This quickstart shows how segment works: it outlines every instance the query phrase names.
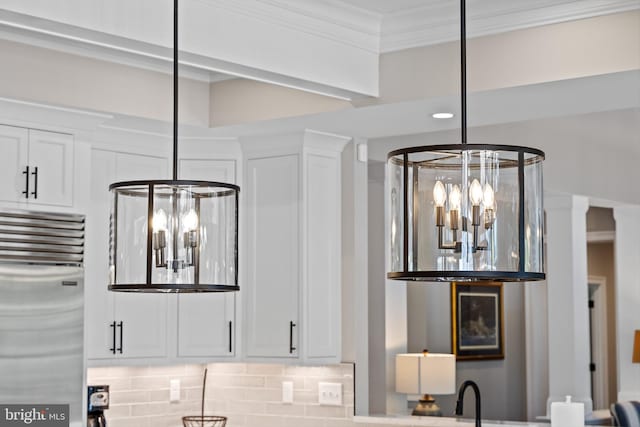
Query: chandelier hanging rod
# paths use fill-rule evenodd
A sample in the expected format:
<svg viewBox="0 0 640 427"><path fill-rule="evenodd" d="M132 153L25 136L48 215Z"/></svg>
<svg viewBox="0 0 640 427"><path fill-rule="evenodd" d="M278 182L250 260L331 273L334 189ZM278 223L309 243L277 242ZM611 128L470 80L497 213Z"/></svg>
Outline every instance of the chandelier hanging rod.
<svg viewBox="0 0 640 427"><path fill-rule="evenodd" d="M466 0L461 0L460 7L460 17L461 25L460 29L461 45L460 49L461 61L461 144L467 144L467 95L466 66Z"/></svg>
<svg viewBox="0 0 640 427"><path fill-rule="evenodd" d="M178 79L179 75L178 48L178 0L174 0L173 29L173 110L173 153L172 176L173 180L177 181L178 163L178 114L179 84Z"/></svg>

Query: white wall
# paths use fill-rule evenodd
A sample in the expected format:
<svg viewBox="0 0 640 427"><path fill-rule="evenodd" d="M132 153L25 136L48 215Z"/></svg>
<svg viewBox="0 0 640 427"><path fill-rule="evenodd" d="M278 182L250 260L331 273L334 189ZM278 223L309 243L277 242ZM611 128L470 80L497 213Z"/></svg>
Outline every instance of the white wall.
<svg viewBox="0 0 640 427"><path fill-rule="evenodd" d="M456 366L457 385L468 379L475 381L480 388L483 398L482 412L483 418L498 420L526 420L525 371L524 299L524 289L520 284L503 284L504 306L504 344L505 356L504 360L457 361ZM449 284L422 282L415 282L407 284L408 318L408 351L415 353L427 348L430 352L451 353L451 300ZM444 414L453 414L457 395L435 397ZM465 405L471 415L474 406L472 394L466 394Z"/></svg>
<svg viewBox="0 0 640 427"><path fill-rule="evenodd" d="M470 92L517 86L632 70L640 68L640 41L639 10L514 31L469 39L467 45L468 87ZM459 42L451 42L409 49L380 55L380 100L362 100L363 103L377 102L387 103L454 94L459 91Z"/></svg>
<svg viewBox="0 0 640 427"><path fill-rule="evenodd" d="M545 191L588 196L593 198L626 203L640 204L640 191L630 191L628 184L632 182L640 182L640 168L635 164L640 156L640 109L587 114L579 116L563 117L470 128L469 139L471 143L483 143L521 145L538 148L545 152L544 173ZM370 151L372 158L383 160L391 149L405 147L444 143L459 143L459 130L376 139L372 140Z"/></svg>
<svg viewBox="0 0 640 427"><path fill-rule="evenodd" d="M55 105L108 112L167 121L172 121L172 78L170 74L146 70L129 66L17 43L0 39L0 48L3 58L3 65L0 69L0 96ZM179 100L180 122L208 127L209 119L209 84L204 82L180 78Z"/></svg>

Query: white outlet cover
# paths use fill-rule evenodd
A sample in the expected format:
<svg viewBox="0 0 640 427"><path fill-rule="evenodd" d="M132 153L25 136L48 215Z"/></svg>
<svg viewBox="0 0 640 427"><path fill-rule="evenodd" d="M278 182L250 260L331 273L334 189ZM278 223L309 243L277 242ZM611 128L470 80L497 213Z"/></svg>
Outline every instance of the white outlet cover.
<svg viewBox="0 0 640 427"><path fill-rule="evenodd" d="M319 404L323 405L338 406L342 405L342 383L337 383L319 382L318 385L319 400Z"/></svg>
<svg viewBox="0 0 640 427"><path fill-rule="evenodd" d="M180 380L178 379L173 379L171 380L170 381L170 399L169 397L170 402L179 402L180 400Z"/></svg>
<svg viewBox="0 0 640 427"><path fill-rule="evenodd" d="M289 404L293 403L293 382L291 381L283 381L282 384L282 402L285 403Z"/></svg>

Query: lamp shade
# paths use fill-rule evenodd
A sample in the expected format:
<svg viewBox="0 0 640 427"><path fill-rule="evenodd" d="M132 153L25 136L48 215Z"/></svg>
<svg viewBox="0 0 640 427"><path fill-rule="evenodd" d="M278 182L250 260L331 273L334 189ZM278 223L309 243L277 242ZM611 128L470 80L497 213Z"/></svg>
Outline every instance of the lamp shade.
<svg viewBox="0 0 640 427"><path fill-rule="evenodd" d="M455 363L455 357L453 354L421 353L401 354L396 355L396 391L400 393L409 394L451 394L455 393L456 380Z"/></svg>
<svg viewBox="0 0 640 427"><path fill-rule="evenodd" d="M544 280L543 251L543 186L542 177L544 153L536 149L516 146L477 144L455 144L406 148L389 153L387 165L388 197L390 224L390 246L388 278L400 280L449 281L529 281Z"/></svg>
<svg viewBox="0 0 640 427"><path fill-rule="evenodd" d="M632 359L632 363L640 363L640 330L636 330L634 336L633 354Z"/></svg>
<svg viewBox="0 0 640 427"><path fill-rule="evenodd" d="M231 184L203 181L173 181L154 180L121 182L110 185L112 204L110 231L110 291L147 292L221 292L238 290L238 187Z"/></svg>

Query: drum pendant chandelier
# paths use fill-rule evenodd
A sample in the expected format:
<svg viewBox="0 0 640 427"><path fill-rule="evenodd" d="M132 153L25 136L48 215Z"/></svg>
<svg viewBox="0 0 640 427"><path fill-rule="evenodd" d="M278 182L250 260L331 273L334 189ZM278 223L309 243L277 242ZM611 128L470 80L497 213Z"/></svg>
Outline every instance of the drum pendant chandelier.
<svg viewBox="0 0 640 427"><path fill-rule="evenodd" d="M222 292L238 290L238 204L239 186L219 182L178 180L177 174L178 166L178 0L174 0L173 93L173 179L119 182L111 185L112 205L110 228L110 291L147 292Z"/></svg>
<svg viewBox="0 0 640 427"><path fill-rule="evenodd" d="M461 0L461 144L424 146L395 150L388 154L387 167L390 245L389 279L451 282L449 281L536 281L545 279L543 260L543 238L544 234L542 164L545 154L538 149L507 145L467 144L466 99L466 25L465 0Z"/></svg>

